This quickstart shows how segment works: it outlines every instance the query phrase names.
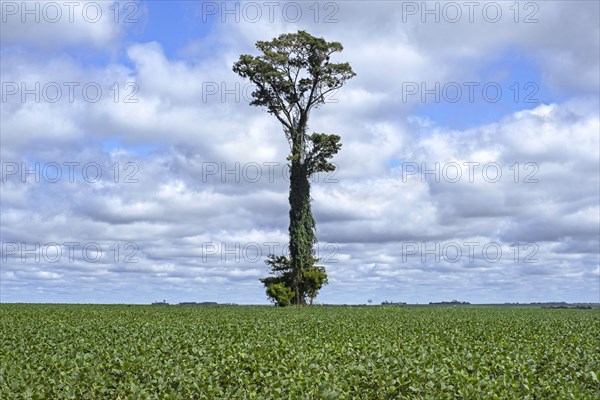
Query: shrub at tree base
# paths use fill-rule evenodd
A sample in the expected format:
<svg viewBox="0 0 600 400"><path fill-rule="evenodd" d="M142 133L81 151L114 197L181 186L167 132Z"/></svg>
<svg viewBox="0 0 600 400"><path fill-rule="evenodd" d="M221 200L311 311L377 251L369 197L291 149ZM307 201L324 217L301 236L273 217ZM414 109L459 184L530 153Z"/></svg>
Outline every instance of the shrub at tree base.
<svg viewBox="0 0 600 400"><path fill-rule="evenodd" d="M294 292L287 286L283 283L273 283L268 285L266 290L267 296L275 301L278 306L289 306L294 296Z"/></svg>
<svg viewBox="0 0 600 400"><path fill-rule="evenodd" d="M266 261L267 265L271 266L271 273L274 275L260 280L266 286L266 293L269 298L279 306L286 306L292 304L295 294L292 288L293 277L292 264L289 258L281 256L270 255ZM303 271L302 279L298 288L303 299L308 297L311 305L318 294L318 292L328 281L327 275L324 267L313 265L311 267ZM319 262L315 257L312 262ZM290 292L292 296L288 298Z"/></svg>

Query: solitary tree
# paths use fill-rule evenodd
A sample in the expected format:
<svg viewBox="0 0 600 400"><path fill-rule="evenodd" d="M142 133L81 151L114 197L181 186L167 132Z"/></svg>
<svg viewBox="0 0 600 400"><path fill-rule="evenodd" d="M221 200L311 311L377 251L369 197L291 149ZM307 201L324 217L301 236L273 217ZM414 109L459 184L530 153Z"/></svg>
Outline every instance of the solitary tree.
<svg viewBox="0 0 600 400"><path fill-rule="evenodd" d="M335 170L335 166L328 160L341 149L340 136L322 133L307 133L310 110L324 104L327 95L343 86L346 81L356 75L348 63L330 63L330 55L344 50L340 42L328 42L302 31L296 33L284 34L270 41L258 41L255 46L263 53L259 56L241 55L232 70L242 77L247 78L256 86L250 105L266 107L268 112L276 117L281 124L290 145L290 153L287 159L290 163L290 186L289 195L290 211L289 240L290 258L270 255L267 264L271 266L273 276L261 280L267 289L267 295L280 305L287 303L306 304L306 296L312 301L321 287L328 282L324 267L315 266L313 246L316 242L315 222L310 207L310 176L315 173ZM290 301L286 301L290 291L293 295Z"/></svg>

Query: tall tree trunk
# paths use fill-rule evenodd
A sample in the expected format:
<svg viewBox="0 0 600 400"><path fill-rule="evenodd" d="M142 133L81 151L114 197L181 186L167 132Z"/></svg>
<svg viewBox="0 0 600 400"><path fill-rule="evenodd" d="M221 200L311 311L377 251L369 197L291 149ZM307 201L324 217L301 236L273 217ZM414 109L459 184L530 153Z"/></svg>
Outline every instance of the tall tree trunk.
<svg viewBox="0 0 600 400"><path fill-rule="evenodd" d="M306 304L305 288L303 286L303 272L312 267L314 260L313 246L316 241L315 230L315 221L311 212L310 199L310 185L307 165L301 157L300 149L294 148L291 165L289 202L290 204L290 223L289 227L290 247L290 254L292 266L294 299L294 304L301 305Z"/></svg>

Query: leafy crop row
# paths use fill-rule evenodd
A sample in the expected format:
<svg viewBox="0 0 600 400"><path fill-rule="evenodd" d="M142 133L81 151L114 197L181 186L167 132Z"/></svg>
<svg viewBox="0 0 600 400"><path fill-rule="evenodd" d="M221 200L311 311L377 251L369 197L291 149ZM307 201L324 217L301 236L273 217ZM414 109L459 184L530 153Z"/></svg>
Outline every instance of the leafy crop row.
<svg viewBox="0 0 600 400"><path fill-rule="evenodd" d="M316 308L93 306L71 305L0 305L0 399L410 399L570 399L600 399L600 313L596 310L551 310L510 308L414 307Z"/></svg>

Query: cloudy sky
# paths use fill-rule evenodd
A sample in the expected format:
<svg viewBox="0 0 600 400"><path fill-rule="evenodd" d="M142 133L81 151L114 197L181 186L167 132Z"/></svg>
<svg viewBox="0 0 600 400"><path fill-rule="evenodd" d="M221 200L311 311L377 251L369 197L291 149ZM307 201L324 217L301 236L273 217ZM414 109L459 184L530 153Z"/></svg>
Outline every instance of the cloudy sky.
<svg viewBox="0 0 600 400"><path fill-rule="evenodd" d="M257 54L254 42L301 30L345 45L335 61L348 61L358 75L311 115L310 130L341 134L343 147L334 160L339 170L315 177L311 192L319 242L316 251L328 271L330 284L323 289L317 301L329 303L400 301L419 303L456 299L473 302L600 301L599 241L600 231L599 2L591 1L477 2L398 2L394 1L268 2L135 1L17 2L2 0L1 37L1 236L0 302L64 302L129 303L211 301L256 304L268 303L259 279L267 274L266 255L286 253L288 217L286 159L289 149L280 125L265 110L247 105L253 87L232 72L232 64L244 53Z"/></svg>

